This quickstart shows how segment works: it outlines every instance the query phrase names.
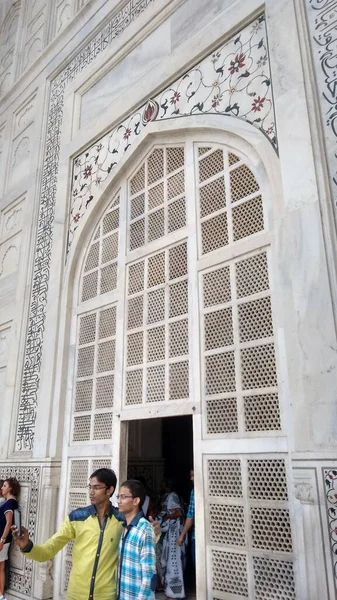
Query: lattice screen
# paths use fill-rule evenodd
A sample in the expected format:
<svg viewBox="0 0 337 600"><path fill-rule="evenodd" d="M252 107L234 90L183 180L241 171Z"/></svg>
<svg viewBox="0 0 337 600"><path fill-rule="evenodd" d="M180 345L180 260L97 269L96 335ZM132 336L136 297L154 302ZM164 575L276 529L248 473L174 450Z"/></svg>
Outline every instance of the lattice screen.
<svg viewBox="0 0 337 600"><path fill-rule="evenodd" d="M89 505L88 487L89 477L97 468L111 468L111 459L95 457L95 459L78 459L70 460L69 467L70 472L69 476L68 491L68 502L66 512L68 514L73 510L80 507ZM73 542L69 542L64 550L63 573L64 591L66 591L68 586L71 565Z"/></svg>
<svg viewBox="0 0 337 600"><path fill-rule="evenodd" d="M280 431L280 411L277 390L277 377L273 335L272 311L269 285L267 252L263 251L206 271L201 274L201 295L203 302L203 323L202 327L204 366L204 403L206 410L207 434L216 434L237 433L241 436L246 432Z"/></svg>
<svg viewBox="0 0 337 600"><path fill-rule="evenodd" d="M208 147L198 147L198 190L200 223L199 221L200 249L200 254L206 254L237 241L248 237L264 229L264 221L262 197L255 177L249 167L234 154L224 149Z"/></svg>
<svg viewBox="0 0 337 600"><path fill-rule="evenodd" d="M81 303L116 289L117 283L118 234L119 222L119 195L113 201L108 210L101 220L99 225L96 230L87 252L82 275L80 297Z"/></svg>
<svg viewBox="0 0 337 600"><path fill-rule="evenodd" d="M188 284L187 243L183 242L129 265L127 276L127 317L124 404L129 405L170 400L187 399L189 395L189 363L188 359L189 349L188 320Z"/></svg>
<svg viewBox="0 0 337 600"><path fill-rule="evenodd" d="M286 466L283 458L237 457L222 456L217 458L205 458L205 468L207 475L205 486L207 513L207 536L213 593L213 598L233 598L237 596L259 600L295 600L295 588L293 566L293 551L288 500ZM253 574L253 580L249 577L248 573Z"/></svg>
<svg viewBox="0 0 337 600"><path fill-rule="evenodd" d="M129 250L133 250L162 237L185 226L186 222L184 156L184 147L178 146L176 147L157 147L147 158L129 182L129 220L128 224Z"/></svg>
<svg viewBox="0 0 337 600"><path fill-rule="evenodd" d="M116 305L106 307L96 311L84 314L79 317L78 329L76 385L73 414L72 442L83 442L103 440L112 440L112 431L115 357L116 311Z"/></svg>

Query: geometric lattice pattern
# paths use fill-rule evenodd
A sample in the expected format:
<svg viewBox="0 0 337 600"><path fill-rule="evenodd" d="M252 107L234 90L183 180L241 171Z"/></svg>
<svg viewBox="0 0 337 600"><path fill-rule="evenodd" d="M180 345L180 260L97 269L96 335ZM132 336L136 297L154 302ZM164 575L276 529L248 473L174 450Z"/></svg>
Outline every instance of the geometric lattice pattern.
<svg viewBox="0 0 337 600"><path fill-rule="evenodd" d="M206 506L207 543L212 569L213 598L227 598L225 594L236 594L241 597L258 598L262 600L283 599L295 599L295 587L293 569L293 549L288 501L286 470L284 458L255 457L247 459L244 455L239 458L236 454L235 458L224 456L205 458L206 478L205 482ZM249 581L248 572L253 573L253 580Z"/></svg>
<svg viewBox="0 0 337 600"><path fill-rule="evenodd" d="M156 147L146 159L129 182L128 249L132 251L181 228L186 225L186 221L184 169L184 147Z"/></svg>
<svg viewBox="0 0 337 600"><path fill-rule="evenodd" d="M81 315L78 320L77 366L73 415L73 425L72 442L80 442L84 443L91 441L112 440L112 413L114 390L115 351L116 319L116 305L105 307L99 310Z"/></svg>
<svg viewBox="0 0 337 600"><path fill-rule="evenodd" d="M116 289L117 283L117 268L118 250L119 206L119 194L114 199L109 208L101 220L97 228L87 251L81 282L80 301L83 302L101 295Z"/></svg>
<svg viewBox="0 0 337 600"><path fill-rule="evenodd" d="M240 158L224 149L205 147L199 147L197 160L198 164L198 181L200 240L200 254L204 255L242 239L247 238L259 232L264 230L263 204L258 184L252 171Z"/></svg>
<svg viewBox="0 0 337 600"><path fill-rule="evenodd" d="M204 400L206 431L209 435L232 434L243 435L266 431L277 432L281 429L280 412L277 390L277 372L273 334L272 310L268 274L267 251L260 251L243 258L232 260L226 263L201 272L200 293L202 300L202 331L204 363ZM240 421L239 414L244 415Z"/></svg>
<svg viewBox="0 0 337 600"><path fill-rule="evenodd" d="M151 255L128 266L127 277L127 306L125 394L124 406L169 400L187 399L189 395L189 369L188 292L187 243L183 242Z"/></svg>

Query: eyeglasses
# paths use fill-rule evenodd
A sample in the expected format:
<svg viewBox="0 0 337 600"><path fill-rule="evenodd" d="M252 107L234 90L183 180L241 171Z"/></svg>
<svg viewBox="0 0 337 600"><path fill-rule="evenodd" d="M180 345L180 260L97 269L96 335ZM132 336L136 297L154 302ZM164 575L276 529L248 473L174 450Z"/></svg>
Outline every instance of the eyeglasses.
<svg viewBox="0 0 337 600"><path fill-rule="evenodd" d="M91 490L96 491L103 489L109 489L105 486L96 486L98 485L91 486L90 483L87 487L87 488L90 492Z"/></svg>
<svg viewBox="0 0 337 600"><path fill-rule="evenodd" d="M130 498L133 498L133 496L129 496L122 494L117 494L116 496L117 500L122 500Z"/></svg>

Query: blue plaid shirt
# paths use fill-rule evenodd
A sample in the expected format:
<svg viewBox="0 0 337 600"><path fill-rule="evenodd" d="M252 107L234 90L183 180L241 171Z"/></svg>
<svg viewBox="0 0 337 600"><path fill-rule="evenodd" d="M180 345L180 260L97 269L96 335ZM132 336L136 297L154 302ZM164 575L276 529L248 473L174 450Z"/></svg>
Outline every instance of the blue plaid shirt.
<svg viewBox="0 0 337 600"><path fill-rule="evenodd" d="M186 515L188 518L195 519L195 512L194 493L194 489L192 489L190 496L190 501L188 509L187 515ZM192 540L195 539L195 528L193 524L192 533Z"/></svg>
<svg viewBox="0 0 337 600"><path fill-rule="evenodd" d="M123 524L126 529L119 542L119 553L117 593L117 600L155 600L156 578L156 569L155 538L153 528L149 522L144 517L141 511L134 518L129 525Z"/></svg>

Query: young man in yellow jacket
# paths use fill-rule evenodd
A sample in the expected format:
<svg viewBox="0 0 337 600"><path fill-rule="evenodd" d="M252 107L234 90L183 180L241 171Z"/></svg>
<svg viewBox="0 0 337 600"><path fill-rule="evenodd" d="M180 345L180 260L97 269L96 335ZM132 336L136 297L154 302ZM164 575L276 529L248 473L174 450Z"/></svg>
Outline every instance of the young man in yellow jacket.
<svg viewBox="0 0 337 600"><path fill-rule="evenodd" d="M13 527L14 537L22 552L29 558L42 562L52 559L70 540L75 540L72 555L72 565L67 594L67 600L116 600L116 577L118 557L118 546L122 531L122 523L125 517L111 504L110 499L115 490L117 481L115 473L110 469L103 468L95 471L90 477L89 492L91 505L73 510L64 521L58 531L42 545L33 544L29 539L27 529L23 528L20 538L16 534L17 530Z"/></svg>

